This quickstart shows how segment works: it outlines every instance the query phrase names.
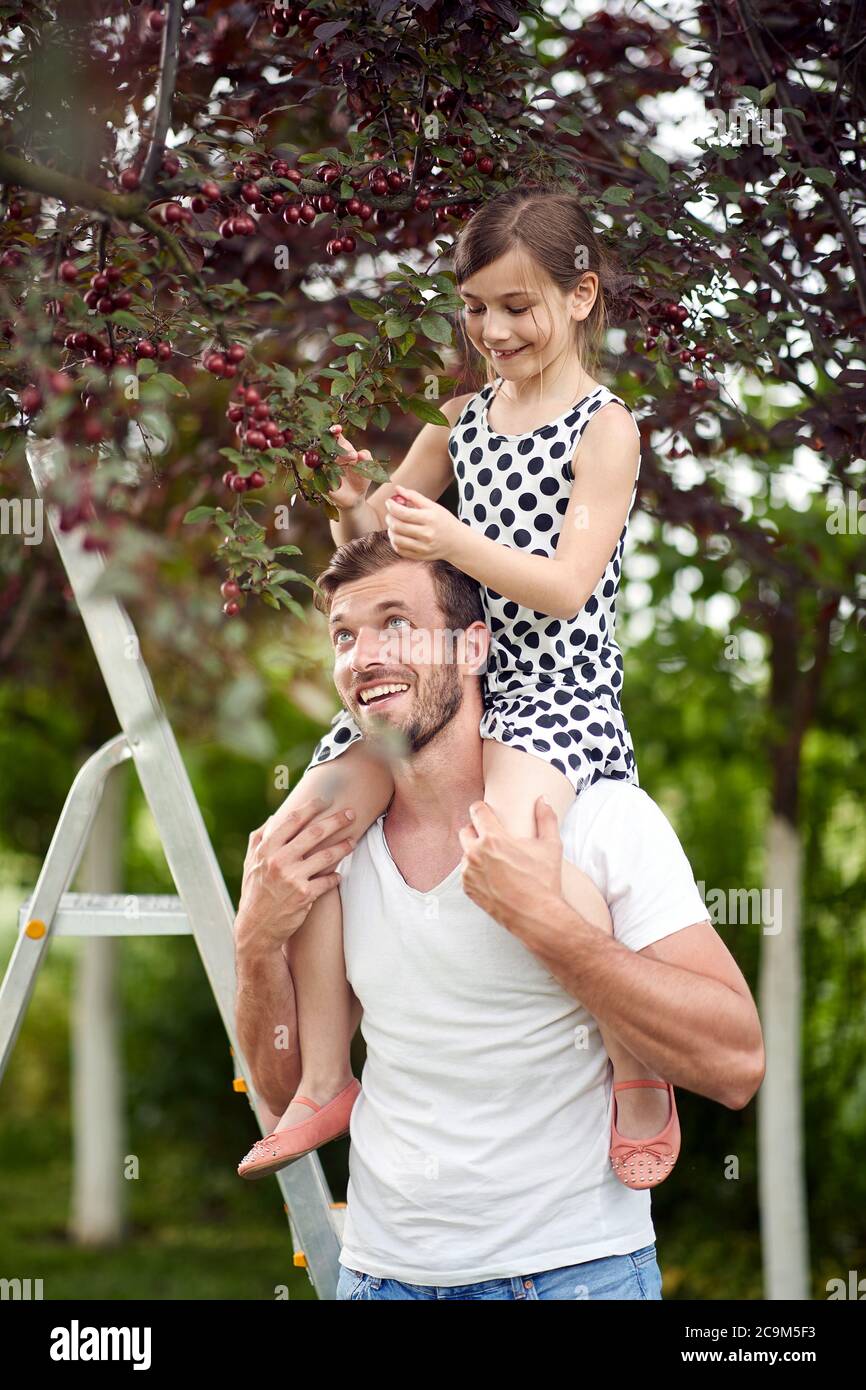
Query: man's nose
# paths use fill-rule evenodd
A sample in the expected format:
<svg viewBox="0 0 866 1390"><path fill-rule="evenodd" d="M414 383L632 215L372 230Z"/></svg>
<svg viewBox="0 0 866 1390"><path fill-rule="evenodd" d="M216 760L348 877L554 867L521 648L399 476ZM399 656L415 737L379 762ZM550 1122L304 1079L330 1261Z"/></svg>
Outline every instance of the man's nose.
<svg viewBox="0 0 866 1390"><path fill-rule="evenodd" d="M400 637L398 629L387 631L373 627L362 626L358 630L353 648L351 663L353 669L362 671L372 667L393 664L398 656L398 648L396 639Z"/></svg>

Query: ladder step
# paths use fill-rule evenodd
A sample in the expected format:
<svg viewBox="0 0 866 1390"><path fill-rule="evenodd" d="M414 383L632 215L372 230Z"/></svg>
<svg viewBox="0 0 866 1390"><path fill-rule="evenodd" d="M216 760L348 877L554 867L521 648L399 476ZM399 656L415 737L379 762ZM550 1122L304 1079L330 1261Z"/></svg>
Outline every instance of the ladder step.
<svg viewBox="0 0 866 1390"><path fill-rule="evenodd" d="M53 928L54 936L85 936L190 935L192 930L180 897L172 895L148 895L65 893L61 897ZM29 909L32 899L28 899L19 910L19 930L25 930L30 919Z"/></svg>

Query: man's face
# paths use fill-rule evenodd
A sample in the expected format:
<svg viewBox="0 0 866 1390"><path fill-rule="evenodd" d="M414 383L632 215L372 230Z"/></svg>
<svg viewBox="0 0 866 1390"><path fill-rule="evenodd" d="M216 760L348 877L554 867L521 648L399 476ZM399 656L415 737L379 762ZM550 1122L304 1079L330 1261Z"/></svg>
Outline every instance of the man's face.
<svg viewBox="0 0 866 1390"><path fill-rule="evenodd" d="M426 564L404 560L354 582L342 584L333 597L329 626L335 657L334 682L344 704L365 735L380 735L394 743L396 754L414 753L426 745L453 717L462 704L466 671L478 668L478 661L468 664L465 633L449 631L438 606L432 576ZM480 622L468 630L477 640L488 631Z"/></svg>

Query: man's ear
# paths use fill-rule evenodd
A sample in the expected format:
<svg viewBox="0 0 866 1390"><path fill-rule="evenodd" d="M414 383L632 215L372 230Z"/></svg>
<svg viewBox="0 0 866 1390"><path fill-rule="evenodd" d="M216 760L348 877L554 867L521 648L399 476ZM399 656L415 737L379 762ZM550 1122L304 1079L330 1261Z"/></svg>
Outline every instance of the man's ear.
<svg viewBox="0 0 866 1390"><path fill-rule="evenodd" d="M463 630L462 637L463 656L460 664L465 667L467 675L482 675L486 674L488 653L491 639L491 634L486 624L479 620Z"/></svg>

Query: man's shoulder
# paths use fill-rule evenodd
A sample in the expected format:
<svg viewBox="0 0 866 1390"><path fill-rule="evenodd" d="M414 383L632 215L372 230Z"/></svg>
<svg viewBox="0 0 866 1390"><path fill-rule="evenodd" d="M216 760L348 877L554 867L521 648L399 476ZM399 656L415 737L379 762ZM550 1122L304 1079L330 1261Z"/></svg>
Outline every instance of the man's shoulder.
<svg viewBox="0 0 866 1390"><path fill-rule="evenodd" d="M638 839L664 845L679 844L678 836L662 808L645 790L634 783L620 779L602 777L580 792L563 818L561 829L566 857L576 862L597 851L609 859L632 853Z"/></svg>
<svg viewBox="0 0 866 1390"><path fill-rule="evenodd" d="M564 837L576 831L583 834L600 816L614 813L629 817L657 813L662 816L661 809L645 790L632 782L610 777L602 777L580 792L564 816L561 829Z"/></svg>

